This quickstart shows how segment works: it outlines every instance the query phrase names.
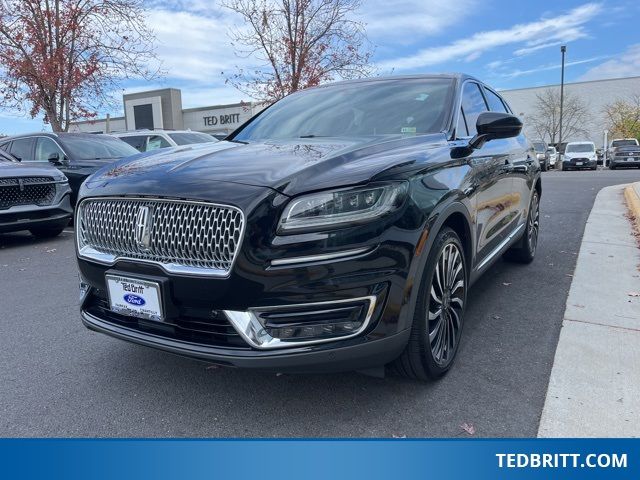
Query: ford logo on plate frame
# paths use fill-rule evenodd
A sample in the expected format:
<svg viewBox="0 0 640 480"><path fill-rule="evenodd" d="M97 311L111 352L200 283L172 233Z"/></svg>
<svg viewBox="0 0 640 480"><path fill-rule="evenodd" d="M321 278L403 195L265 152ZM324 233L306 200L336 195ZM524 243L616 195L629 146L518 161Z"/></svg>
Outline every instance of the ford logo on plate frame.
<svg viewBox="0 0 640 480"><path fill-rule="evenodd" d="M135 306L143 306L147 303L146 302L143 298L137 295L131 294L125 294L123 298L125 302Z"/></svg>

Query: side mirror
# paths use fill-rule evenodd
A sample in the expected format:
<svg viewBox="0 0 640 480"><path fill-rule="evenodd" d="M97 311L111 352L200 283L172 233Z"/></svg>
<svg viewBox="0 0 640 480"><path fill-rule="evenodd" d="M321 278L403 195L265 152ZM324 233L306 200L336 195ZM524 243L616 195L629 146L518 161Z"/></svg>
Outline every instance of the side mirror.
<svg viewBox="0 0 640 480"><path fill-rule="evenodd" d="M471 139L470 144L471 148L480 148L488 141L500 139L516 137L521 133L523 125L519 118L511 114L496 112L482 112L477 119L476 128L477 132L476 136Z"/></svg>
<svg viewBox="0 0 640 480"><path fill-rule="evenodd" d="M59 153L55 152L53 153L51 153L48 158L48 162L52 163L54 165L60 165L61 163L61 161Z"/></svg>

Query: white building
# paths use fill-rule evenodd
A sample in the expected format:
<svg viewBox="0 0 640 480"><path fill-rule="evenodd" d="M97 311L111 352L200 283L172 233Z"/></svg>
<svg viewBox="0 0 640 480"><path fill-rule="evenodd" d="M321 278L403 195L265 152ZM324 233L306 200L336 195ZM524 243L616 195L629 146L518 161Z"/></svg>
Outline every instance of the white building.
<svg viewBox="0 0 640 480"><path fill-rule="evenodd" d="M181 90L170 88L125 95L123 97L124 116L74 123L69 131L96 132L110 132L130 130L159 128L176 130L187 129L225 136L261 110L262 106L252 102L226 105L218 105L187 109L182 109ZM640 94L640 77L625 78L569 83L565 84L565 93L578 96L588 108L590 113L590 122L584 127L588 132L587 138L564 138L565 141L590 140L602 146L604 132L607 127L603 107L617 100L624 100ZM537 95L549 88L560 89L559 85L544 86L500 91L514 111L525 122L525 131L532 140L537 140L535 132L527 128L527 118L534 114Z"/></svg>
<svg viewBox="0 0 640 480"><path fill-rule="evenodd" d="M73 123L70 128L71 132L105 133L146 129L190 130L204 132L216 135L225 135L231 132L261 110L262 106L254 102L241 103L186 109L182 108L181 90L168 88L164 89L123 95L124 116L112 117Z"/></svg>
<svg viewBox="0 0 640 480"><path fill-rule="evenodd" d="M565 94L576 96L586 105L589 111L589 123L583 126L588 133L585 138L563 138L563 141L574 141L585 140L592 141L598 146L602 146L604 133L608 126L604 112L606 106L618 100L629 100L635 95L640 96L640 77L623 78L569 83L565 83ZM527 117L534 115L537 96L550 88L560 90L560 84L554 85L508 90L504 90L500 92L510 105L516 115L521 118L525 126L525 132L531 140L537 140L535 131L527 127Z"/></svg>

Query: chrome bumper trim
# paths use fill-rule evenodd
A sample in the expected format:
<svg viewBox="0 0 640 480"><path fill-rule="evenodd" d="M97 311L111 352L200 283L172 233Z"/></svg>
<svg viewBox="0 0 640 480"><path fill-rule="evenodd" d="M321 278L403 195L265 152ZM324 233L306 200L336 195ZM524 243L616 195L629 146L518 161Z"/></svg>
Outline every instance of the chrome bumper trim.
<svg viewBox="0 0 640 480"><path fill-rule="evenodd" d="M239 311L223 310L231 324L247 343L254 348L262 350L304 346L330 342L347 339L360 335L370 324L377 301L377 296L371 296L325 302L257 308L246 311ZM271 336L265 329L258 316L253 312L262 312L286 308L305 307L332 307L338 304L359 302L358 301L369 303L365 318L360 328L356 331L347 335L323 339L311 340L282 340Z"/></svg>
<svg viewBox="0 0 640 480"><path fill-rule="evenodd" d="M364 247L360 248L338 252L314 255L284 258L280 259L271 260L271 266L282 266L306 263L311 263L334 260L346 260L350 257L361 255L373 251L373 247Z"/></svg>

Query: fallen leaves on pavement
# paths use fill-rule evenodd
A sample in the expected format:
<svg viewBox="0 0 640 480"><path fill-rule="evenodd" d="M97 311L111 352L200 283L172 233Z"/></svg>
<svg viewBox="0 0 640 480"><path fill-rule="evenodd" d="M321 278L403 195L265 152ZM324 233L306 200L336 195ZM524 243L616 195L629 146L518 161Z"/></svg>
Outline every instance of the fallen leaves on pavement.
<svg viewBox="0 0 640 480"><path fill-rule="evenodd" d="M469 435L474 435L476 431L474 426L472 424L464 423L461 426L460 424L460 428L464 431Z"/></svg>

